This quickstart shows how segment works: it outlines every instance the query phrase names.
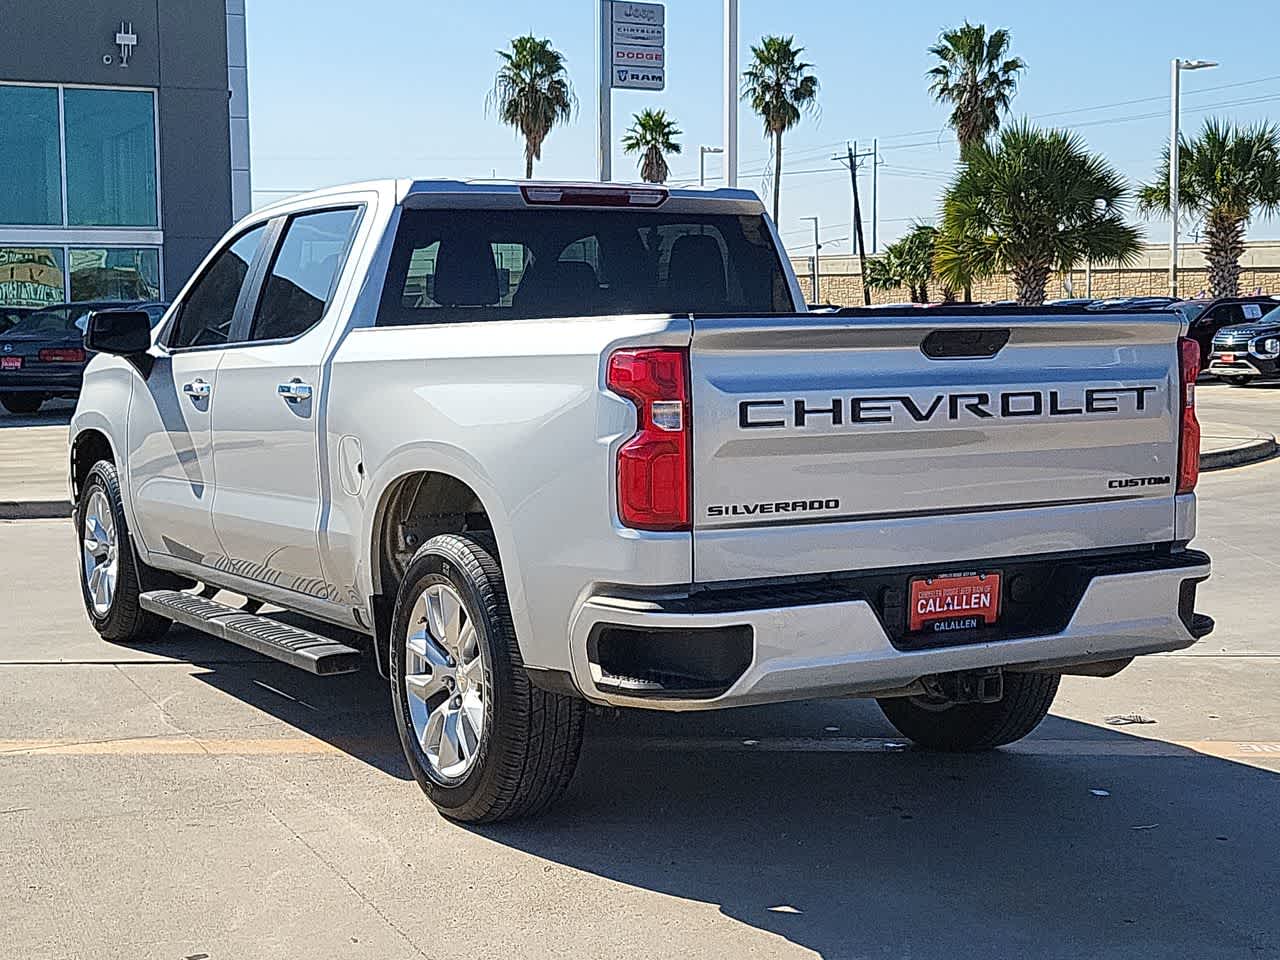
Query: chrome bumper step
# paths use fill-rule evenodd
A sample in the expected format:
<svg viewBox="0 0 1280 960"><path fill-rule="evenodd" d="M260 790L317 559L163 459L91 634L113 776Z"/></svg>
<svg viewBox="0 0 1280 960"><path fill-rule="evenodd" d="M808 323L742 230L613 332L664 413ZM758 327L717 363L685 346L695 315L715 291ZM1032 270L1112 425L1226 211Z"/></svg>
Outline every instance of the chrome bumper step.
<svg viewBox="0 0 1280 960"><path fill-rule="evenodd" d="M318 675L329 675L355 672L359 669L361 654L359 650L326 637L194 594L169 590L157 590L143 593L139 597L141 607L149 612Z"/></svg>

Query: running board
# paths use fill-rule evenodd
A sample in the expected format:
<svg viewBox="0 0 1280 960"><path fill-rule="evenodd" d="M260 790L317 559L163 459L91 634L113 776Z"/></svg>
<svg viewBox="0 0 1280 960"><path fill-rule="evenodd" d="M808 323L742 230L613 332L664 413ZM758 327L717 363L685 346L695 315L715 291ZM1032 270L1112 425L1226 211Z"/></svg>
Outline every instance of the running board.
<svg viewBox="0 0 1280 960"><path fill-rule="evenodd" d="M256 652L318 675L329 675L355 672L359 669L360 651L326 637L190 593L168 590L157 590L140 594L139 601L143 610L252 650Z"/></svg>

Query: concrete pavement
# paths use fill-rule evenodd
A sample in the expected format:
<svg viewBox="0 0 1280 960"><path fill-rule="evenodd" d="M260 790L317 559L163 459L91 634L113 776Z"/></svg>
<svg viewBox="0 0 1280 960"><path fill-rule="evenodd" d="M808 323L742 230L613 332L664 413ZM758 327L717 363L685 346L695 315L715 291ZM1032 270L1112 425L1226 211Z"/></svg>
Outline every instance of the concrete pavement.
<svg viewBox="0 0 1280 960"><path fill-rule="evenodd" d="M1278 956L1276 850L1280 848L1280 648L1270 602L1280 571L1273 507L1280 460L1205 476L1198 544L1216 559L1198 606L1218 619L1218 631L1185 654L1147 658L1112 680L1068 678L1050 719L1028 741L992 755L949 757L907 750L870 703L816 702L702 715L592 715L582 764L564 806L536 822L468 830L440 819L410 779L399 754L384 684L373 672L319 679L186 630L140 650L103 643L85 622L76 586L74 532L65 520L0 523L0 584L6 609L0 636L0 954L32 958L410 958L714 956L1145 958ZM1115 716L1156 722L1112 725Z"/></svg>

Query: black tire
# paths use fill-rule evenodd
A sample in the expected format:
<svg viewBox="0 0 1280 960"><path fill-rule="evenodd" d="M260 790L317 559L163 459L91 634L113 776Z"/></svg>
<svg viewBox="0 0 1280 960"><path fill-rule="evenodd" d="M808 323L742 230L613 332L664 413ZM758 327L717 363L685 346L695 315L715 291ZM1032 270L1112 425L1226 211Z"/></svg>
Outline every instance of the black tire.
<svg viewBox="0 0 1280 960"><path fill-rule="evenodd" d="M29 392L11 392L0 394L0 405L11 414L20 415L32 414L38 411L45 399L44 394Z"/></svg>
<svg viewBox="0 0 1280 960"><path fill-rule="evenodd" d="M395 717L404 753L416 780L441 813L454 820L471 823L489 823L539 814L561 797L572 779L581 747L585 704L579 699L547 692L532 685L524 668L508 606L505 587L495 545L489 536L470 534L436 536L421 546L411 561L397 595L390 638L390 673ZM406 660L405 641L413 608L419 596L433 583L451 584L487 652L485 720L474 764L458 781L445 782L433 770L414 731L405 683Z"/></svg>
<svg viewBox="0 0 1280 960"><path fill-rule="evenodd" d="M900 733L919 745L933 749L958 752L988 750L1017 741L1031 733L1047 715L1059 688L1060 676L1056 674L1034 673L1007 673L1003 679L1003 698L996 703L932 704L915 697L887 698L878 701L883 714Z"/></svg>
<svg viewBox="0 0 1280 960"><path fill-rule="evenodd" d="M117 472L113 463L103 460L94 464L82 486L75 513L75 527L78 543L83 540L85 513L94 492L100 490L106 497L115 525L117 544L117 577L109 608L103 614L95 611L88 584L82 550L77 550L80 586L86 611L94 628L104 639L117 643L141 643L158 639L170 628L171 621L142 610L139 605L139 595L146 589L166 584L166 575L143 564L137 559L129 533L121 499Z"/></svg>
<svg viewBox="0 0 1280 960"><path fill-rule="evenodd" d="M1240 387L1248 386L1253 378L1248 376L1225 376L1221 378L1231 386Z"/></svg>

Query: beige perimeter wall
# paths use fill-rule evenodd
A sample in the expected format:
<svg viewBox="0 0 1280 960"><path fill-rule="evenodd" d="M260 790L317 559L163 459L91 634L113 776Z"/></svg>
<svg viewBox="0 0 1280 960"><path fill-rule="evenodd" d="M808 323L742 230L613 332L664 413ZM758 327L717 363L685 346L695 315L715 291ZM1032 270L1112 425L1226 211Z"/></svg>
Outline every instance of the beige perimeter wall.
<svg viewBox="0 0 1280 960"><path fill-rule="evenodd" d="M1048 299L1076 296L1106 297L1167 294L1169 289L1167 247L1149 246L1139 263L1127 268L1095 267L1091 272L1079 267L1070 274L1052 277L1047 292ZM1280 241L1261 241L1249 244L1242 262L1240 293L1280 294ZM843 255L821 258L820 297L822 302L849 305L862 303L862 286L857 257ZM1179 290L1183 296L1194 296L1207 290L1207 271L1204 264L1202 245L1189 245L1180 251ZM975 285L972 296L979 301L1014 299L1014 283L1003 274ZM812 302L812 257L792 257L791 262L806 298ZM872 291L872 303L902 302L909 299L908 291L902 289L891 291ZM940 301L943 295L940 287L930 287L930 301Z"/></svg>

